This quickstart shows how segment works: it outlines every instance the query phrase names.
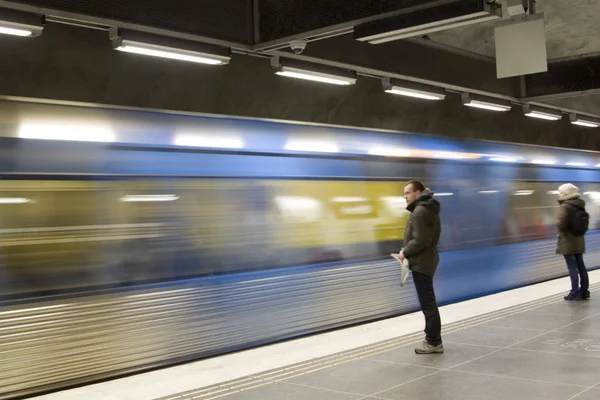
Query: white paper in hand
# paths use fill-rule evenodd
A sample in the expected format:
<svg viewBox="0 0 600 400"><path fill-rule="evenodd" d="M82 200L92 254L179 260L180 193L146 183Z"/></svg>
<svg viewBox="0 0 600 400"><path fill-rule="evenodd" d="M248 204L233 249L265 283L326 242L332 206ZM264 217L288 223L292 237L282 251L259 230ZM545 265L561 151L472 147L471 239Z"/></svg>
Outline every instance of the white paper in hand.
<svg viewBox="0 0 600 400"><path fill-rule="evenodd" d="M401 263L401 287L403 287L406 280L408 276L409 268L409 262L407 258L404 258L404 259L403 263L400 259L400 255L395 253L391 253L391 256Z"/></svg>

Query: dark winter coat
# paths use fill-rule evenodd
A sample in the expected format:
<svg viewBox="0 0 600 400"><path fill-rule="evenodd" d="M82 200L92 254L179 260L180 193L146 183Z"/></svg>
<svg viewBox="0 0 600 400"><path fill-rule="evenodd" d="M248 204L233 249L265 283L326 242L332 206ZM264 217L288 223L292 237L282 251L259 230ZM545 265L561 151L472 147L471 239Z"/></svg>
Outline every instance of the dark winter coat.
<svg viewBox="0 0 600 400"><path fill-rule="evenodd" d="M584 236L574 236L569 229L570 225L570 217L575 207L584 208L585 210L585 201L579 198L580 194L575 194L563 200L559 200L560 208L556 224L558 228L558 240L556 254L581 254L585 252L585 241Z"/></svg>
<svg viewBox="0 0 600 400"><path fill-rule="evenodd" d="M408 205L407 209L411 214L405 230L403 254L408 259L411 270L433 277L437 269L439 262L439 255L437 246L441 232L440 214L440 203L433 198L434 193L426 189L414 202Z"/></svg>

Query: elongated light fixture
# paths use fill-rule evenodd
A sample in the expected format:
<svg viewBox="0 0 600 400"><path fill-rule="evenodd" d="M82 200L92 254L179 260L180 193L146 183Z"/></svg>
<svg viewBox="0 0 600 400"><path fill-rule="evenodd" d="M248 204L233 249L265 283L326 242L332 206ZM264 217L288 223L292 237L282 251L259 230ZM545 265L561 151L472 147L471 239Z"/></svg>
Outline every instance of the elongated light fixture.
<svg viewBox="0 0 600 400"><path fill-rule="evenodd" d="M504 112L508 111L512 108L510 102L498 99L494 99L476 95L467 93L462 93L462 101L463 105L474 108L477 108L491 111Z"/></svg>
<svg viewBox="0 0 600 400"><path fill-rule="evenodd" d="M575 114L570 114L570 123L576 125L591 128L596 128L600 126L600 121L597 120L589 117L580 117Z"/></svg>
<svg viewBox="0 0 600 400"><path fill-rule="evenodd" d="M41 35L44 27L44 16L33 14L12 10L0 9L0 34L22 37L33 37Z"/></svg>
<svg viewBox="0 0 600 400"><path fill-rule="evenodd" d="M114 49L119 51L143 55L197 63L211 65L223 65L228 64L231 58L231 53L230 49L191 41L166 37L133 31L119 29L116 31L111 31L111 38Z"/></svg>
<svg viewBox="0 0 600 400"><path fill-rule="evenodd" d="M523 105L523 111L525 116L540 119L556 121L561 119L562 115L560 112L534 107L530 105Z"/></svg>
<svg viewBox="0 0 600 400"><path fill-rule="evenodd" d="M271 58L271 66L277 69L276 74L280 76L312 81L343 86L348 85L353 85L357 82L357 77L355 72L341 69L301 62L294 60L282 60L277 57Z"/></svg>
<svg viewBox="0 0 600 400"><path fill-rule="evenodd" d="M384 77L382 80L383 90L387 93L409 97L417 98L427 100L443 100L446 96L444 90L439 88L429 86L411 82L392 81L390 77Z"/></svg>

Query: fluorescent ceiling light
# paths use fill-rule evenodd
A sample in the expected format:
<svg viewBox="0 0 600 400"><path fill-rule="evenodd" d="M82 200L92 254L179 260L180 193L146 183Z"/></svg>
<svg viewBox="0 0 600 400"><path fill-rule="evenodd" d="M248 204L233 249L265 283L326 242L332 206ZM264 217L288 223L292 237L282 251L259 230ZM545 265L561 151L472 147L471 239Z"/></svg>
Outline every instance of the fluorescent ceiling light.
<svg viewBox="0 0 600 400"><path fill-rule="evenodd" d="M369 149L369 154L372 155L391 157L411 157L411 151L407 149L394 147L386 147L382 146L380 147L376 146Z"/></svg>
<svg viewBox="0 0 600 400"><path fill-rule="evenodd" d="M453 193L446 192L436 193L434 191L434 196L439 197L453 196Z"/></svg>
<svg viewBox="0 0 600 400"><path fill-rule="evenodd" d="M206 56L201 56L196 53L179 50L176 51L148 44L144 44L124 41L122 45L115 49L119 51L164 58L213 65L220 65L225 63L224 61Z"/></svg>
<svg viewBox="0 0 600 400"><path fill-rule="evenodd" d="M548 191L547 194L553 195L557 195L561 192L557 191Z"/></svg>
<svg viewBox="0 0 600 400"><path fill-rule="evenodd" d="M384 91L387 93L394 94L404 96L422 99L429 100L443 100L445 97L445 95L438 95L412 89L398 87L395 86L390 89Z"/></svg>
<svg viewBox="0 0 600 400"><path fill-rule="evenodd" d="M548 159L535 159L531 161L532 164L545 165L555 165L556 163L556 161Z"/></svg>
<svg viewBox="0 0 600 400"><path fill-rule="evenodd" d="M509 111L512 107L510 102L498 99L494 99L471 94L467 93L463 93L461 97L463 105L470 107L493 111L502 112Z"/></svg>
<svg viewBox="0 0 600 400"><path fill-rule="evenodd" d="M179 199L179 197L173 194L169 194L167 195L127 195L121 198L120 197L120 201L125 202L167 202L174 201Z"/></svg>
<svg viewBox="0 0 600 400"><path fill-rule="evenodd" d="M0 198L0 204L20 204L27 203L31 202L31 199L25 198L7 197L9 198Z"/></svg>
<svg viewBox="0 0 600 400"><path fill-rule="evenodd" d="M335 153L339 152L339 148L336 143L332 142L315 140L289 140L285 146L285 150L292 151L317 152Z"/></svg>
<svg viewBox="0 0 600 400"><path fill-rule="evenodd" d="M475 100L471 100L469 103L465 103L464 105L469 107L483 109L493 111L503 112L511 110L510 109L510 107L503 107L496 105L488 104L490 103L480 102Z"/></svg>
<svg viewBox="0 0 600 400"><path fill-rule="evenodd" d="M535 118L547 120L551 120L555 121L560 119L560 117L553 115L549 115L544 113L533 111L524 115Z"/></svg>
<svg viewBox="0 0 600 400"><path fill-rule="evenodd" d="M484 190L482 191L478 191L478 193L483 194L493 194L498 193L498 190Z"/></svg>
<svg viewBox="0 0 600 400"><path fill-rule="evenodd" d="M0 25L0 34L12 35L15 36L28 37L33 35L33 32L30 30L18 29L5 27ZM1 20L0 24L2 24Z"/></svg>
<svg viewBox="0 0 600 400"><path fill-rule="evenodd" d="M115 37L113 37L113 48L119 51L137 54L183 61L212 65L221 65L228 64L230 60L230 50L225 48L184 40L124 30L119 30Z"/></svg>
<svg viewBox="0 0 600 400"><path fill-rule="evenodd" d="M95 126L91 123L90 125L66 124L24 123L19 127L18 137L25 139L58 140L71 141L94 142L114 142L116 139L115 135L110 129Z"/></svg>
<svg viewBox="0 0 600 400"><path fill-rule="evenodd" d="M481 0L467 0L462 2L442 5L437 7L424 9L377 21L367 23L354 27L355 39L372 44L379 44L435 32L501 18L501 7Z"/></svg>
<svg viewBox="0 0 600 400"><path fill-rule="evenodd" d="M570 114L570 122L575 125L592 128L596 128L600 126L600 122L594 119L588 117L582 118L574 114Z"/></svg>
<svg viewBox="0 0 600 400"><path fill-rule="evenodd" d="M32 14L14 10L2 9L0 11L0 34L24 37L32 37L41 35L44 27L43 18L41 15Z"/></svg>
<svg viewBox="0 0 600 400"><path fill-rule="evenodd" d="M351 85L355 84L357 79L354 77L348 77L327 73L291 67L283 66L276 73L277 75L294 78L319 82L337 85Z"/></svg>
<svg viewBox="0 0 600 400"><path fill-rule="evenodd" d="M244 141L238 138L219 137L215 137L191 135L175 135L174 144L178 146L191 147L221 148L244 148Z"/></svg>
<svg viewBox="0 0 600 400"><path fill-rule="evenodd" d="M525 116L535 118L547 120L552 120L554 121L562 119L562 114L559 112L553 112L549 110L534 109L529 105L523 105L523 111Z"/></svg>
<svg viewBox="0 0 600 400"><path fill-rule="evenodd" d="M568 162L564 165L578 167L583 167L587 166L587 164L582 162Z"/></svg>
<svg viewBox="0 0 600 400"><path fill-rule="evenodd" d="M383 88L386 93L416 98L428 100L443 100L446 96L443 89L427 86L411 82L392 81L388 76L382 79Z"/></svg>
<svg viewBox="0 0 600 400"><path fill-rule="evenodd" d="M581 126L593 128L597 128L599 125L589 122L585 122L580 120L580 121L571 122L572 124Z"/></svg>

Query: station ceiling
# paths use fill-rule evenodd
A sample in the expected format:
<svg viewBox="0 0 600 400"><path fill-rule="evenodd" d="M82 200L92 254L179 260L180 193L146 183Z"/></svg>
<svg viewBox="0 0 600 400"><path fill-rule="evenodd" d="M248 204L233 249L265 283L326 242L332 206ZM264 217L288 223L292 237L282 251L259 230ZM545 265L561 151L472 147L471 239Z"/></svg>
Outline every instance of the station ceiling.
<svg viewBox="0 0 600 400"><path fill-rule="evenodd" d="M595 0L537 0L536 11L545 15L548 62L548 72L513 78L497 79L495 73L494 20L373 46L355 39L354 28L360 25L423 12L435 13L449 4L472 4L473 0L185 0L0 0L0 7L47 14L49 23L81 23L99 28L118 25L160 34L228 46L236 51L261 56L279 55L322 64L353 69L367 76L387 76L436 84L444 87L524 101L600 116L600 36L594 28L600 25L600 8ZM308 39L307 49L301 54L294 54L289 47L290 40ZM496 0L503 9L503 18L507 18L506 0Z"/></svg>

